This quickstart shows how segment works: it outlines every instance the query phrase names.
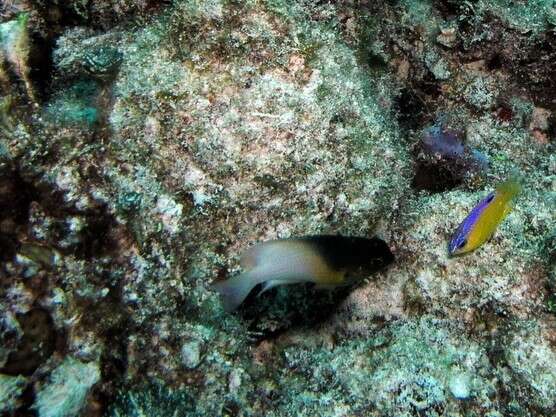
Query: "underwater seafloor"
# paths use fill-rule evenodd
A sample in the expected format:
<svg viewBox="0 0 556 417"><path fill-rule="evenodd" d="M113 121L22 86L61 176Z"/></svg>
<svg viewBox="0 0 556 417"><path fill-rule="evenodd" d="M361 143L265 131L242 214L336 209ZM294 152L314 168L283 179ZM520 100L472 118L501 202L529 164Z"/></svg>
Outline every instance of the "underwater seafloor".
<svg viewBox="0 0 556 417"><path fill-rule="evenodd" d="M556 2L552 0L392 0L388 1L232 0L0 0L0 416L72 417L287 416L497 417L556 416ZM240 253L258 241L309 235L375 236L386 241L396 259L388 266L350 287L318 291L310 285L280 286L258 297L252 296L235 312L227 313L210 283L238 275ZM523 190L490 241L465 256L448 257L447 243L468 212L501 181L518 176Z"/></svg>

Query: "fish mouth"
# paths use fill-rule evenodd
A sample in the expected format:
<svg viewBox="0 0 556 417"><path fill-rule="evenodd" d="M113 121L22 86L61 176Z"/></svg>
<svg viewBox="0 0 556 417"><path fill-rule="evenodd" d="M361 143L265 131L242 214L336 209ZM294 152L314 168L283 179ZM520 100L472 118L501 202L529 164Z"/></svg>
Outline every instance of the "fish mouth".
<svg viewBox="0 0 556 417"><path fill-rule="evenodd" d="M457 249L451 250L449 247L448 249L448 257L451 258L456 258L461 257L465 255L469 252L471 251L467 250Z"/></svg>

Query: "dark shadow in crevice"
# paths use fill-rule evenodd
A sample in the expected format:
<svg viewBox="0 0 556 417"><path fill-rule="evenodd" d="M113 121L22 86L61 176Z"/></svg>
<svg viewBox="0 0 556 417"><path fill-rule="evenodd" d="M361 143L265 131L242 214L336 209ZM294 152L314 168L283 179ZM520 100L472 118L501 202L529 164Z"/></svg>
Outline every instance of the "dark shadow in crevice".
<svg viewBox="0 0 556 417"><path fill-rule="evenodd" d="M452 19L457 17L461 14L461 10L462 2L459 0L435 0L434 3L437 9L442 15L445 19Z"/></svg>
<svg viewBox="0 0 556 417"><path fill-rule="evenodd" d="M39 193L36 188L25 182L16 170L9 170L0 174L0 262L4 262L13 259L19 247L19 243L17 235L19 227L27 225L29 218L29 211L31 202L36 199Z"/></svg>
<svg viewBox="0 0 556 417"><path fill-rule="evenodd" d="M316 290L313 284L296 284L275 288L259 296L260 286L256 287L237 312L242 319L249 323L248 328L252 340L257 341L274 338L285 332L294 328L310 328L326 321L336 311L337 307L354 289L349 287L344 287L333 290Z"/></svg>
<svg viewBox="0 0 556 417"><path fill-rule="evenodd" d="M442 92L440 84L433 74L429 71L427 71L423 79L416 83L415 89L420 92L424 95L430 100L436 99L440 96Z"/></svg>
<svg viewBox="0 0 556 417"><path fill-rule="evenodd" d="M452 168L450 163L444 162L423 162L419 161L416 165L414 176L411 184L414 189L418 191L428 191L434 193L438 193L448 191L462 184L463 181L460 175Z"/></svg>
<svg viewBox="0 0 556 417"><path fill-rule="evenodd" d="M548 138L550 142L554 142L556 139L556 115L553 115L549 118L548 123L548 128L547 132Z"/></svg>
<svg viewBox="0 0 556 417"><path fill-rule="evenodd" d="M502 69L505 65L505 57L499 52L494 52L494 53L490 55L486 61L486 66L487 70L492 71L499 70L497 69Z"/></svg>
<svg viewBox="0 0 556 417"><path fill-rule="evenodd" d="M93 394L97 403L106 411L113 402L118 393L118 389L123 382L128 368L128 346L129 342L128 338L131 333L135 331L128 313L123 306L121 299L121 288L117 288L112 290L107 298L109 298L109 310L104 311L104 308L97 308L93 316L102 319L103 314L110 314L112 318L112 323L107 323L105 328L95 330L105 341L105 348L101 356L101 372L103 385L94 390ZM95 305L91 307L95 310Z"/></svg>
<svg viewBox="0 0 556 417"><path fill-rule="evenodd" d="M24 181L20 174L17 170L12 170L5 173L0 172L0 221L7 219L11 219L19 225L27 224L29 214L29 208L32 201L36 200L39 194L38 190L33 186Z"/></svg>
<svg viewBox="0 0 556 417"><path fill-rule="evenodd" d="M40 101L45 102L49 99L52 81L52 77L55 71L53 60L53 53L55 45L55 38L50 38L46 39L42 37L37 33L33 33L31 37L31 44L32 46L29 57L30 76Z"/></svg>
<svg viewBox="0 0 556 417"><path fill-rule="evenodd" d="M393 108L397 116L400 127L405 130L415 130L424 124L427 117L427 112L425 104L419 93L408 87L401 90L399 95L395 99Z"/></svg>
<svg viewBox="0 0 556 417"><path fill-rule="evenodd" d="M75 256L82 259L90 259L115 253L117 249L117 244L111 235L112 230L117 227L115 219L106 212L106 208L101 207L99 209L86 214L86 226L81 235L81 241L74 251Z"/></svg>
<svg viewBox="0 0 556 417"><path fill-rule="evenodd" d="M22 330L23 335L17 346L16 350L11 352L4 367L0 369L0 372L9 375L22 375L29 376L50 357L55 350L57 341L57 335L52 318L48 312L41 308L35 308L26 313L17 315L17 319Z"/></svg>
<svg viewBox="0 0 556 417"><path fill-rule="evenodd" d="M38 412L36 409L32 408L36 398L35 390L33 384L29 384L23 391L22 395L19 398L19 406L13 415L8 414L6 417L10 416L19 417L38 417Z"/></svg>

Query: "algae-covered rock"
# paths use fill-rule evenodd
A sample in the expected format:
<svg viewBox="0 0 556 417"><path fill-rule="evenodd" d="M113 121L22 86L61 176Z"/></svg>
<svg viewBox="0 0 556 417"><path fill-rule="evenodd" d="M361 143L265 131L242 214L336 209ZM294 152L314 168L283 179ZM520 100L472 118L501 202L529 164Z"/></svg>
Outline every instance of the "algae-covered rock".
<svg viewBox="0 0 556 417"><path fill-rule="evenodd" d="M556 369L555 364L556 354L550 344L547 333L550 329L540 327L538 323L532 322L527 322L510 337L504 350L508 364L514 377L521 381L526 390L526 401L531 403L543 410L554 410L556 403Z"/></svg>
<svg viewBox="0 0 556 417"><path fill-rule="evenodd" d="M5 413L13 413L21 403L20 398L27 383L25 378L20 376L9 376L0 374L0 412Z"/></svg>
<svg viewBox="0 0 556 417"><path fill-rule="evenodd" d="M97 363L83 363L72 358L68 358L56 368L49 377L49 381L39 388L37 392L37 397L34 407L40 417L67 417L79 415L80 411L85 407L87 397L93 385L98 382L100 375L100 371Z"/></svg>
<svg viewBox="0 0 556 417"><path fill-rule="evenodd" d="M165 176L165 185L175 184L183 193L193 196L204 195L215 208L224 205L230 209L242 202L241 216L258 218L252 211L259 207L268 211L264 221L281 228L283 234L302 230L307 234L322 229L319 212L323 207L331 216L347 218L353 231L375 224L381 213L392 205L392 199L405 184L400 175L407 167L399 141L377 99L378 89L361 71L352 52L330 33L315 28L314 39L305 40L302 48L311 50L310 55L297 52L288 34L279 35L281 27L273 27L272 16L260 10L253 18L254 9L246 7L233 12L246 18L235 27L237 40L229 43L216 25L213 29L223 48L231 48L229 55L217 56L216 52L202 44L190 45L186 55L188 65L178 64L170 55L175 45L169 45L154 57L144 52L167 44L164 37L150 29L138 34L136 46L128 48L115 84L116 98L110 120L119 147L131 146L137 156L154 152L161 155L159 162L150 169ZM173 25L178 25L186 12L177 8L163 36L175 36ZM255 71L259 58L255 53L268 57L262 71ZM261 183L262 177L271 179L272 187ZM263 195L252 194L263 185ZM304 224L310 213L313 217L311 224ZM272 48L280 35L282 44Z"/></svg>
<svg viewBox="0 0 556 417"><path fill-rule="evenodd" d="M126 0L48 1L0 3L0 367L0 397L12 398L1 412L56 417L105 414L115 416L219 415L238 416L542 416L556 413L554 370L555 340L554 205L556 188L554 74L554 5L549 1L495 1L301 2L290 0L131 2ZM382 238L396 257L393 264L353 286L331 292L293 284L250 296L238 313L226 314L210 283L241 273L240 254L259 241L319 234ZM512 177L520 180L522 191L491 239L467 256L449 258L447 244L459 224L498 183Z"/></svg>
<svg viewBox="0 0 556 417"><path fill-rule="evenodd" d="M24 83L26 92L29 98L33 103L37 100L35 89L32 83L30 75L31 67L30 68L29 58L31 43L28 24L30 16L26 13L22 13L16 19L0 24L0 54L0 80L4 85L8 84L9 80L8 68L10 68L15 74Z"/></svg>
<svg viewBox="0 0 556 417"><path fill-rule="evenodd" d="M71 76L89 75L97 79L105 80L113 76L117 71L122 59L118 46L122 35L117 32L109 32L105 34L98 34L94 31L88 30L84 27L77 27L64 32L57 40L57 46L55 50L54 61L57 68L61 75L66 77Z"/></svg>
<svg viewBox="0 0 556 417"><path fill-rule="evenodd" d="M142 385L136 390L129 390L122 392L113 405L109 415L115 417L141 417L147 415L153 417L163 417L176 414L191 415L200 415L198 414L193 414L195 400L187 390L173 390L162 385L158 381L148 385Z"/></svg>
<svg viewBox="0 0 556 417"><path fill-rule="evenodd" d="M301 409L304 413L331 416L346 412L363 413L369 411L378 416L411 416L415 412L431 415L456 414L471 409L480 414L497 411L495 386L488 376L492 371L486 352L480 345L467 339L462 333L463 327L457 323L424 317L416 321L401 321L376 333L366 340L356 340L339 342L331 346L313 346L299 335L292 340L284 340L282 359L283 372L279 372L276 390L287 393L285 397L275 399L267 411L271 415L297 415Z"/></svg>
<svg viewBox="0 0 556 417"><path fill-rule="evenodd" d="M99 119L99 111L97 108L98 85L93 81L87 80L82 80L69 87L62 95L50 103L48 111L50 117L58 123L63 123L69 125L75 125L87 129L94 125Z"/></svg>

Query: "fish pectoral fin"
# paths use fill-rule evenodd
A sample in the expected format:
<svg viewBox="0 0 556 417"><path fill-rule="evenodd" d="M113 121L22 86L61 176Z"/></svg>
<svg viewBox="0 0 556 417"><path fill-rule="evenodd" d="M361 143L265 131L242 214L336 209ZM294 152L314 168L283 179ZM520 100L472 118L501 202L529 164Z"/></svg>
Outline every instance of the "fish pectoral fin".
<svg viewBox="0 0 556 417"><path fill-rule="evenodd" d="M258 292L257 297L261 296L262 294L275 287L282 284L281 283L279 280L270 280L265 282L264 282L261 287L261 290Z"/></svg>
<svg viewBox="0 0 556 417"><path fill-rule="evenodd" d="M506 217L512 210L513 209L513 205L511 204L506 204L506 205L503 212L502 219Z"/></svg>
<svg viewBox="0 0 556 417"><path fill-rule="evenodd" d="M257 295L258 296L259 296L271 289L278 286L283 285L287 285L300 283L304 282L306 282L300 279L274 279L264 282L260 291Z"/></svg>

